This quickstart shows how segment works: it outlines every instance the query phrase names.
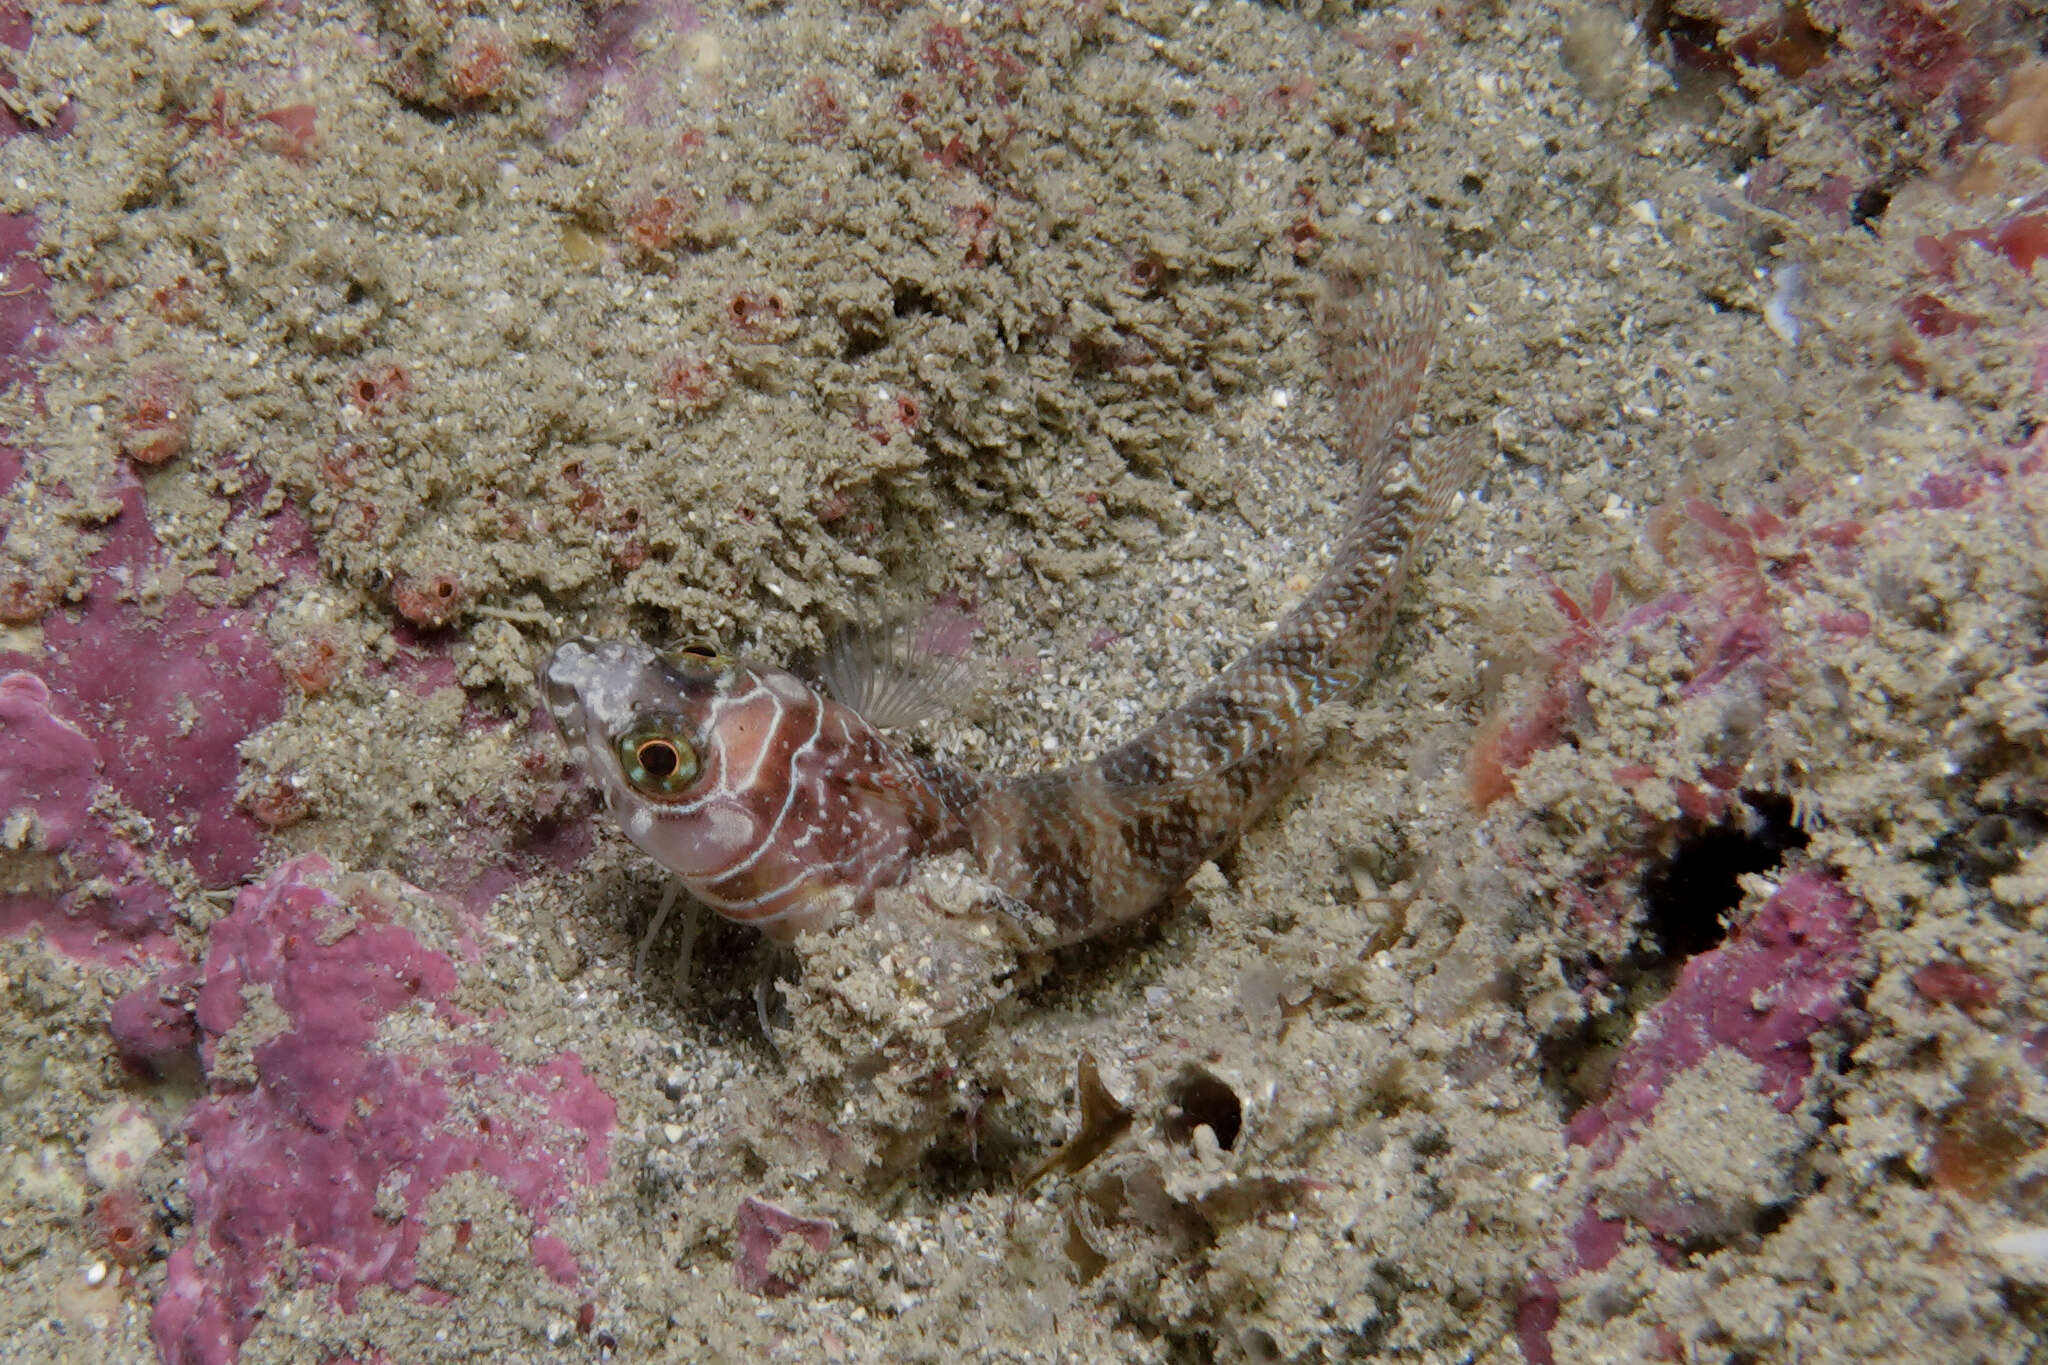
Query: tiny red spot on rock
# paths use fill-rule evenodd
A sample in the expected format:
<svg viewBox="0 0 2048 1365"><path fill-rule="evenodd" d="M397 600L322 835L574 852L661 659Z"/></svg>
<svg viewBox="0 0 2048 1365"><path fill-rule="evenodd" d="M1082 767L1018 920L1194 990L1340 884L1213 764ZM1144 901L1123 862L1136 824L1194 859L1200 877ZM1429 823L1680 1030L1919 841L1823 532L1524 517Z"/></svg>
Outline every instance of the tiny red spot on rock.
<svg viewBox="0 0 2048 1365"><path fill-rule="evenodd" d="M270 124L273 130L265 139L265 144L271 152L300 163L309 159L318 151L317 107L309 103L286 106L256 114L256 120Z"/></svg>
<svg viewBox="0 0 2048 1365"><path fill-rule="evenodd" d="M181 452L187 444L192 416L188 387L182 377L167 367L155 367L133 378L126 392L119 440L122 453L139 465L153 466L162 464Z"/></svg>
<svg viewBox="0 0 2048 1365"><path fill-rule="evenodd" d="M460 580L451 574L442 573L419 579L400 578L393 586L393 604L400 614L417 625L432 627L445 626L459 614L466 596Z"/></svg>
<svg viewBox="0 0 2048 1365"><path fill-rule="evenodd" d="M1929 1002L1952 1004L1967 1012L1993 1003L1999 996L1998 985L1971 968L1952 961L1928 963L1916 970L1911 978L1914 989Z"/></svg>
<svg viewBox="0 0 2048 1365"><path fill-rule="evenodd" d="M255 819L271 830L283 829L301 821L310 813L310 803L306 795L288 780L280 778L265 784L250 794L244 801L244 806Z"/></svg>
<svg viewBox="0 0 2048 1365"><path fill-rule="evenodd" d="M848 126L848 117L842 101L824 77L812 76L802 83L798 97L798 117L805 137L810 141L824 143L836 139Z"/></svg>
<svg viewBox="0 0 2048 1365"><path fill-rule="evenodd" d="M149 1259L159 1239L157 1223L147 1203L133 1184L122 1184L104 1193L91 1207L92 1240L114 1263L127 1267L138 1266Z"/></svg>
<svg viewBox="0 0 2048 1365"><path fill-rule="evenodd" d="M750 340L769 340L780 334L789 316L790 310L786 299L778 292L771 289L746 288L735 291L727 297L724 310L725 321L734 330Z"/></svg>
<svg viewBox="0 0 2048 1365"><path fill-rule="evenodd" d="M28 625L42 618L59 600L63 584L54 572L41 564L27 564L11 559L0 560L0 625Z"/></svg>
<svg viewBox="0 0 2048 1365"><path fill-rule="evenodd" d="M692 215L692 207L688 201L666 191L651 190L642 192L631 199L620 216L620 233L628 243L647 255L659 255L676 244Z"/></svg>
<svg viewBox="0 0 2048 1365"><path fill-rule="evenodd" d="M344 386L344 400L368 415L380 415L402 409L411 388L411 382L405 368L394 364L366 368L357 371Z"/></svg>
<svg viewBox="0 0 2048 1365"><path fill-rule="evenodd" d="M288 641L277 650L276 659L286 677L306 696L317 696L326 693L340 673L342 658L340 645L325 636L313 635Z"/></svg>
<svg viewBox="0 0 2048 1365"><path fill-rule="evenodd" d="M681 352L662 358L657 367L654 389L657 401L682 416L694 417L710 411L723 401L728 388L728 377L723 366L714 361L691 352Z"/></svg>
<svg viewBox="0 0 2048 1365"><path fill-rule="evenodd" d="M512 53L501 31L493 26L480 26L467 31L457 38L451 50L447 75L448 93L458 102L475 104L494 100L505 92L512 61Z"/></svg>

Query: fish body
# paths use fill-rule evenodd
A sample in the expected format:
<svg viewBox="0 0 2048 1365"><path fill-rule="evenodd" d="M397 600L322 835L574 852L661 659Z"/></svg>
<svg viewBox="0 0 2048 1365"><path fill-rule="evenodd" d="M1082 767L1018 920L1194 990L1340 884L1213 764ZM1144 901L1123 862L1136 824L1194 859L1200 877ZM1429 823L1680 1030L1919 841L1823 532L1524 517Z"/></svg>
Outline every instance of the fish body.
<svg viewBox="0 0 2048 1365"><path fill-rule="evenodd" d="M1372 252L1343 256L1332 270L1319 315L1345 445L1360 467L1359 494L1327 573L1266 639L1188 700L1123 745L1073 767L1015 777L971 772L928 761L895 743L859 713L784 670L706 653L664 655L633 641L567 640L541 665L539 682L556 722L627 835L714 910L786 940L845 911L865 909L878 888L904 880L921 860L967 849L985 878L1032 920L1042 945L1071 942L1145 914L1175 892L1202 863L1224 851L1284 792L1307 758L1312 710L1355 690L1367 679L1421 545L1473 472L1472 447L1455 441L1413 452L1395 436L1421 385L1440 317L1439 270L1416 244L1391 240Z"/></svg>

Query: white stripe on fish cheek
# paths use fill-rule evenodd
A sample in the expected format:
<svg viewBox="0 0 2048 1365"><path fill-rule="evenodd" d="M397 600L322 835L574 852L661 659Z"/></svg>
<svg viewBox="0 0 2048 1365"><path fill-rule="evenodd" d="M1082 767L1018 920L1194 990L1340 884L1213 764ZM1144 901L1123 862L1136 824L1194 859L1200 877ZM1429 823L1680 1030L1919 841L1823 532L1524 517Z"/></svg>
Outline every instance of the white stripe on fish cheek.
<svg viewBox="0 0 2048 1365"><path fill-rule="evenodd" d="M714 705L706 723L719 738L719 747L722 759L721 770L726 773L726 785L736 792L751 790L760 780L775 739L785 721L785 709L779 700L773 703L774 710L763 726L763 732L759 737L749 736L753 749L751 766L743 775L733 771L731 753L724 742L726 725L723 704Z"/></svg>
<svg viewBox="0 0 2048 1365"><path fill-rule="evenodd" d="M784 772L776 774L773 780L781 783L785 792L782 804L764 826L748 818L745 839L751 846L742 848L736 839L733 843L743 855L723 868L717 876L730 877L748 870L774 847L781 836L781 826L793 803L798 783L805 780L801 774L800 762L814 743L818 732L817 713L814 709L812 734L792 752ZM756 744L756 765L744 782L736 783L728 777L721 790L730 798L740 798L754 786L786 718L778 701L775 716L768 733ZM732 807L720 806L719 811L737 813Z"/></svg>

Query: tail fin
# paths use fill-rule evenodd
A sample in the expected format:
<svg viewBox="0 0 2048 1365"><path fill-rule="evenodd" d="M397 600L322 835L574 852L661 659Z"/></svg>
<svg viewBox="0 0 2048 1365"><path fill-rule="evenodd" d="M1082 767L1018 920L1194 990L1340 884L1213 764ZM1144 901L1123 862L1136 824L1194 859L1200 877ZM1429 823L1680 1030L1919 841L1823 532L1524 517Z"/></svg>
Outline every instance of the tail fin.
<svg viewBox="0 0 2048 1365"><path fill-rule="evenodd" d="M1390 235L1342 249L1327 262L1328 274L1316 321L1325 346L1330 385L1339 418L1342 453L1359 462L1362 486L1372 490L1390 469L1398 447L1392 439L1395 426L1412 411L1442 318L1444 273L1435 252L1414 236Z"/></svg>

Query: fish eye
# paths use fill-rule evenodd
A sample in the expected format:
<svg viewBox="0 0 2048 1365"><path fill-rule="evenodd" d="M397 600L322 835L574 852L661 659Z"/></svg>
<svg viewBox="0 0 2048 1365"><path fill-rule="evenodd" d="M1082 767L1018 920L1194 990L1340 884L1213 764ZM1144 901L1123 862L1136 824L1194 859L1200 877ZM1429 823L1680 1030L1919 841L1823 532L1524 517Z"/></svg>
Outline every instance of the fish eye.
<svg viewBox="0 0 2048 1365"><path fill-rule="evenodd" d="M616 742L616 754L627 783L642 793L651 796L672 796L684 790L697 776L700 766L696 751L687 741L663 728L640 728L622 735Z"/></svg>

